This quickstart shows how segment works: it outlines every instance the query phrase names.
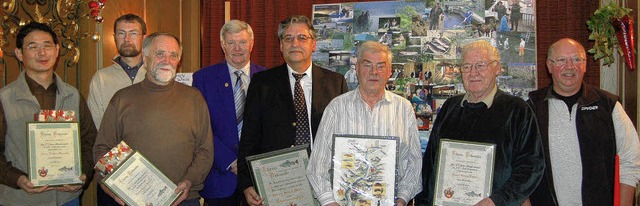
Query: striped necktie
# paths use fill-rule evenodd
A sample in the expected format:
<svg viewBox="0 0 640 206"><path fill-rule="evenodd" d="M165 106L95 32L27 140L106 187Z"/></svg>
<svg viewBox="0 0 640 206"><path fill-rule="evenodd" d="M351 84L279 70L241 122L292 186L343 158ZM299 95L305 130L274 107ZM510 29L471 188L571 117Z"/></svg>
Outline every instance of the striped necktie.
<svg viewBox="0 0 640 206"><path fill-rule="evenodd" d="M243 118L244 106L245 98L246 98L242 80L241 78L243 74L243 71L239 70L238 70L233 73L237 76L237 77L235 85L233 89L236 115L236 121L238 125L238 131L241 131Z"/></svg>

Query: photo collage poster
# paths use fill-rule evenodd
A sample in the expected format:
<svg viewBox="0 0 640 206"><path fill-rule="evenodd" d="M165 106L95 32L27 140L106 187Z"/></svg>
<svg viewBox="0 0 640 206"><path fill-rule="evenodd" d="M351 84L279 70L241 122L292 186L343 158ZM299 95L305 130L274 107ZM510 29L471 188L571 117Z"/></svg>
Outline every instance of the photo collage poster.
<svg viewBox="0 0 640 206"><path fill-rule="evenodd" d="M429 130L437 112L446 99L452 96L465 93L460 72L462 46L480 39L489 42L500 51L501 74L497 78L498 89L527 100L527 93L536 89L537 81L535 25L535 0L427 0L425 1L402 1L354 2L331 4L313 4L313 24L317 34L317 48L312 57L315 64L344 75L350 90L357 88L357 81L355 69L357 46L366 41L377 41L388 46L393 51L392 74L386 89L411 100L415 110L422 146L424 152L429 134Z"/></svg>

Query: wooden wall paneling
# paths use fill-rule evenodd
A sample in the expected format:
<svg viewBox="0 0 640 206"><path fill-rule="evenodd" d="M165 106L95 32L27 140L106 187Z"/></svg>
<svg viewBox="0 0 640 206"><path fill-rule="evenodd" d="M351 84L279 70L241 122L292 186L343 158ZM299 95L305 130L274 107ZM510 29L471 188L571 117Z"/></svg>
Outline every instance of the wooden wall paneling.
<svg viewBox="0 0 640 206"><path fill-rule="evenodd" d="M622 95L623 100L623 106L625 110L629 117L638 129L638 113L637 115L638 109L638 70L636 65L636 70L630 71L625 64L624 69L624 91ZM638 8L639 0L623 0L623 6L633 9L631 16L636 18L638 15ZM638 22L634 22L635 40L636 52L638 47ZM624 57L620 57L618 62L620 65L624 64Z"/></svg>
<svg viewBox="0 0 640 206"><path fill-rule="evenodd" d="M101 59L102 67L95 70L112 65L113 63L112 59L118 55L114 37L114 21L119 17L123 15L128 13L132 13L137 15L144 19L147 24L149 20L146 17L144 10L144 5L147 0L143 0L139 1L106 1L105 7L102 11L102 15L104 19L100 33L101 33L102 54ZM150 30L148 25L147 27L147 33L153 32L155 30Z"/></svg>
<svg viewBox="0 0 640 206"><path fill-rule="evenodd" d="M186 1L180 1L182 5L181 7L182 13L181 23L182 25L181 32L183 48L182 63L182 67L181 72L194 72L198 70L202 67L200 64L200 42L201 37L200 32L201 27L200 20L200 1L194 1L188 0Z"/></svg>

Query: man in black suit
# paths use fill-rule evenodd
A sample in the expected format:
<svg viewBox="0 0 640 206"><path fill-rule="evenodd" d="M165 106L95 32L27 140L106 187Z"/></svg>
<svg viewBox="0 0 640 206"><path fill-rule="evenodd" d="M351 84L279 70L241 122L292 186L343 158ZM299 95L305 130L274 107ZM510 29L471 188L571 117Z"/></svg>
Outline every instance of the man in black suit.
<svg viewBox="0 0 640 206"><path fill-rule="evenodd" d="M333 98L348 91L347 83L342 75L322 68L312 64L311 56L316 47L316 33L310 20L304 16L292 16L279 23L278 35L280 42L280 48L286 63L254 75L249 86L245 105L244 124L241 135L238 162L238 189L243 192L249 205L262 205L262 198L255 192L245 157L289 147L300 144L309 143L313 144L313 138L317 130L325 108ZM296 118L296 112L300 112L305 107L306 118ZM297 101L302 101L304 105L294 109L294 96ZM299 141L299 136L306 136L306 141ZM299 125L309 125L304 128ZM305 131L306 135L299 134Z"/></svg>

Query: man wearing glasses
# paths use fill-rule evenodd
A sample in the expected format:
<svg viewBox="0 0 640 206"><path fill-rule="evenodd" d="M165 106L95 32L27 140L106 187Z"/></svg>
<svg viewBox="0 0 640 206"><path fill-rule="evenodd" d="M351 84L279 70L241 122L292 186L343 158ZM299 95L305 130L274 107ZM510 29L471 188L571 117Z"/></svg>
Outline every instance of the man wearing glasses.
<svg viewBox="0 0 640 206"><path fill-rule="evenodd" d="M256 73L251 80L246 98L243 125L241 136L238 160L238 190L243 192L249 205L262 205L262 200L254 189L246 160L248 156L290 147L296 145L313 144L314 137L326 106L333 98L348 91L347 83L342 75L313 65L311 57L316 48L316 32L307 16L292 16L279 23L278 35L280 42L280 49L286 64L281 65L262 72Z"/></svg>
<svg viewBox="0 0 640 206"><path fill-rule="evenodd" d="M464 46L462 51L463 61L460 69L466 94L455 96L447 100L443 105L435 120L426 151L423 158L423 191L417 199L417 205L433 205L434 195L443 195L443 191L435 191L436 177L438 165L437 157L440 150L440 140L444 138L479 143L486 143L495 144L493 176L490 195L481 199L476 205L521 205L534 190L542 177L543 171L545 166L541 141L533 112L523 99L505 93L497 88L496 78L500 73L500 59L498 50L485 41L477 41ZM487 195L485 194L474 194L480 191L476 191L473 195Z"/></svg>
<svg viewBox="0 0 640 206"><path fill-rule="evenodd" d="M96 137L96 130L84 99L77 89L66 83L54 71L56 61L59 55L59 41L54 31L46 24L31 22L20 29L17 34L15 53L24 70L18 75L17 80L7 85L0 90L0 122L0 173L0 205L56 205L71 206L80 205L80 195L82 191L82 187L88 185L93 175L92 147ZM33 122L35 117L41 110L57 110L74 111L80 128L80 140L82 167L82 174L79 178L87 185L66 185L59 187L35 187L28 177L27 140L26 122Z"/></svg>
<svg viewBox="0 0 640 206"><path fill-rule="evenodd" d="M90 89L88 97L88 103L96 128L99 129L104 112L112 96L119 90L123 88L142 81L145 77L146 71L142 66L143 65L141 49L143 38L146 33L146 24L139 16L132 14L125 14L114 21L114 36L117 49L119 55L112 60L114 64L105 68L98 70L94 75L90 83Z"/></svg>
<svg viewBox="0 0 640 206"><path fill-rule="evenodd" d="M114 21L114 38L119 55L112 60L114 64L105 68L96 71L90 83L90 88L88 98L88 105L92 115L95 127L99 129L105 111L112 97L118 90L142 81L145 77L146 71L142 66L143 64L141 50L143 38L146 33L146 24L139 16L132 14L125 14ZM97 187L97 197L99 205L117 205L117 203L111 198L99 187Z"/></svg>
<svg viewBox="0 0 640 206"><path fill-rule="evenodd" d="M617 96L582 82L586 69L586 56L584 47L574 39L564 38L552 44L547 53L547 67L552 76L553 84L530 93L528 102L535 111L546 156L546 167L542 181L530 198L532 205L613 205L614 199L620 198L620 205L631 205L634 198L635 185L640 179L640 147L637 133L632 122L625 112ZM616 157L619 157L619 177L620 197L614 197Z"/></svg>
<svg viewBox="0 0 640 206"><path fill-rule="evenodd" d="M374 135L399 137L399 161L396 174L398 178L396 201L378 203L382 205L392 205L405 206L421 189L421 151L415 114L411 104L407 99L385 90L386 84L391 75L391 64L393 53L388 47L380 43L372 41L367 41L358 49L356 67L357 77L360 83L356 89L334 99L327 107L314 143L307 172L310 183L321 204L336 206L340 200L334 196L329 171L331 164L333 134Z"/></svg>

